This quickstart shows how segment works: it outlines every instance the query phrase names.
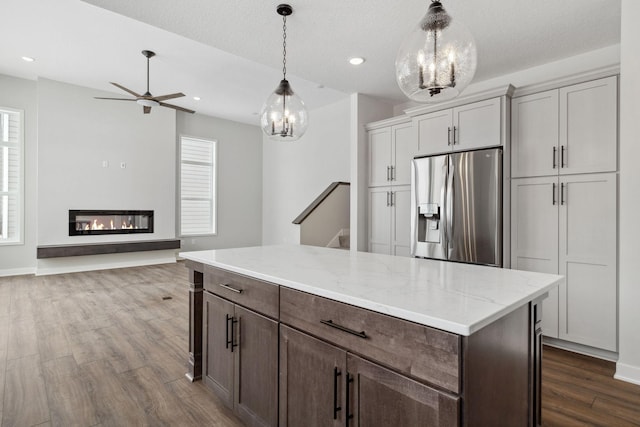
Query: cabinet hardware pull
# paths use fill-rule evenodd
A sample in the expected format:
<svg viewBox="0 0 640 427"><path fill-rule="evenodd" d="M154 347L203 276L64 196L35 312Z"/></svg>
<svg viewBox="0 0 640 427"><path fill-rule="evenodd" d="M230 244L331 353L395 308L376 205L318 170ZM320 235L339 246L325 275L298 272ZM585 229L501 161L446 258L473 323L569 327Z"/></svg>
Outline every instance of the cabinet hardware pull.
<svg viewBox="0 0 640 427"><path fill-rule="evenodd" d="M395 168L392 164L392 166L390 166L391 176L391 181L397 180L396 179Z"/></svg>
<svg viewBox="0 0 640 427"><path fill-rule="evenodd" d="M348 427L349 425L349 420L353 418L353 414L350 414L350 385L354 380L352 375L350 375L347 371L346 378L346 399L345 406L346 410L345 417L345 426Z"/></svg>
<svg viewBox="0 0 640 427"><path fill-rule="evenodd" d="M553 153L552 162L553 169L555 169L557 166L556 161L556 157L557 149L554 145L553 149Z"/></svg>
<svg viewBox="0 0 640 427"><path fill-rule="evenodd" d="M453 126L453 145L457 144L456 143L456 133L457 127L455 126Z"/></svg>
<svg viewBox="0 0 640 427"><path fill-rule="evenodd" d="M231 317L231 338L230 336L231 351L233 354L235 346L236 347L238 347L238 345L235 339L236 332L235 331L235 325L239 323L239 320L236 320L235 317Z"/></svg>
<svg viewBox="0 0 640 427"><path fill-rule="evenodd" d="M564 155L565 151L565 147L563 144L561 147L561 160L560 164L561 168L562 168L566 167L565 162L565 157Z"/></svg>
<svg viewBox="0 0 640 427"><path fill-rule="evenodd" d="M234 317L230 317L227 313L226 315L226 319L225 336L226 343L225 344L225 348L228 349L230 344L232 344L232 340L229 339L229 321Z"/></svg>
<svg viewBox="0 0 640 427"><path fill-rule="evenodd" d="M560 204L563 205L565 204L565 200L564 195L565 184L563 183L561 183L561 197Z"/></svg>
<svg viewBox="0 0 640 427"><path fill-rule="evenodd" d="M447 138L448 146L452 145L451 144L451 127L448 127L448 134Z"/></svg>
<svg viewBox="0 0 640 427"><path fill-rule="evenodd" d="M333 405L333 419L336 420L338 411L341 411L342 407L338 406L338 395L337 397L338 389L338 377L341 376L341 372L339 371L337 367L334 367L334 384Z"/></svg>
<svg viewBox="0 0 640 427"><path fill-rule="evenodd" d="M341 325L334 323L331 319L329 320L320 320L321 323L326 325L348 333L359 337L364 339L368 338L364 330L359 332Z"/></svg>
<svg viewBox="0 0 640 427"><path fill-rule="evenodd" d="M387 166L387 170L386 179L388 181L390 181L390 166Z"/></svg>
<svg viewBox="0 0 640 427"><path fill-rule="evenodd" d="M556 205L556 196L555 198L556 190L556 183L552 183L552 204L555 205Z"/></svg>
<svg viewBox="0 0 640 427"><path fill-rule="evenodd" d="M389 207L390 205L390 192L387 191L386 194L386 206Z"/></svg>
<svg viewBox="0 0 640 427"><path fill-rule="evenodd" d="M217 286L219 286L226 289L234 292L240 294L243 292L242 289L236 289L230 286L231 285L223 284L222 283Z"/></svg>
<svg viewBox="0 0 640 427"><path fill-rule="evenodd" d="M395 193L397 192L392 192L394 191L390 192L391 197L390 198L391 202L390 206L395 206L395 196L396 198Z"/></svg>

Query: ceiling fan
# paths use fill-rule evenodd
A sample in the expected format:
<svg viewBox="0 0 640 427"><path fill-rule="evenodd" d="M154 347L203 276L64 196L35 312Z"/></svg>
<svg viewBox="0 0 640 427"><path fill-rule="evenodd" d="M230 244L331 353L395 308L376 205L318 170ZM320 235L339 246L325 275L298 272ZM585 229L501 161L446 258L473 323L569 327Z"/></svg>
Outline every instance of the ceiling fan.
<svg viewBox="0 0 640 427"><path fill-rule="evenodd" d="M99 97L95 97L95 99L117 100L126 101L134 101L143 107L143 114L149 114L152 107L162 106L189 113L195 113L195 111L163 102L162 101L185 96L182 92L159 96L153 96L149 90L149 59L156 55L153 51L147 50L143 50L142 53L147 59L147 89L145 93L141 95L117 83L111 82L111 84L128 93L136 97L134 98L121 98Z"/></svg>

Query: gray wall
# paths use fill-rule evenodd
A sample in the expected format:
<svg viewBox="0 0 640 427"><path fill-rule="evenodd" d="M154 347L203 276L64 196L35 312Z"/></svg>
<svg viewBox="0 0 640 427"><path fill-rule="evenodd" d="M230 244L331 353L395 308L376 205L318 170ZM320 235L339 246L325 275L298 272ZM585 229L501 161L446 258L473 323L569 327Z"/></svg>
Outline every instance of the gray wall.
<svg viewBox="0 0 640 427"><path fill-rule="evenodd" d="M259 127L198 114L190 114L179 112L177 116L177 137L186 136L217 140L217 157L218 161L217 180L217 234L214 236L181 238L183 251L261 245L262 234L262 133Z"/></svg>
<svg viewBox="0 0 640 427"><path fill-rule="evenodd" d="M0 275L30 273L35 267L36 237L36 187L37 169L37 86L35 81L28 80L11 77L0 74L0 106L24 110L24 175L25 179L24 194L23 223L24 239L22 244L0 245Z"/></svg>

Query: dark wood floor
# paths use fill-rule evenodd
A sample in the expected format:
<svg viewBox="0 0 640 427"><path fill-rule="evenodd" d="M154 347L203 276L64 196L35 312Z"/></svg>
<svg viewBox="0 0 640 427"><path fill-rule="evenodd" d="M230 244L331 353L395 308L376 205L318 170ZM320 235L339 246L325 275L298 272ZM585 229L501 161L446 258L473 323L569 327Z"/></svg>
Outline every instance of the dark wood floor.
<svg viewBox="0 0 640 427"><path fill-rule="evenodd" d="M165 265L38 277L30 276L0 278L0 426L238 426L242 425L199 383L189 383L184 376L187 369L187 270L180 264ZM614 364L545 347L543 369L543 417L545 426L640 426L640 387L612 379Z"/></svg>

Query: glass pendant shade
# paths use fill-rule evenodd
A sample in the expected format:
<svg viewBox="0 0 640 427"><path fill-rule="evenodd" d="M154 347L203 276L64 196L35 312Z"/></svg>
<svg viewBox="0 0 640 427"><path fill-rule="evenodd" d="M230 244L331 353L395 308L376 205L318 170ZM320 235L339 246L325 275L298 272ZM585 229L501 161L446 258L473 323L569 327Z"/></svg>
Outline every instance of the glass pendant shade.
<svg viewBox="0 0 640 427"><path fill-rule="evenodd" d="M397 83L406 96L412 100L419 102L440 102L457 97L472 80L477 66L477 55L475 42L472 35L465 26L448 15L439 1L432 1L427 13L418 24L417 28L404 40L398 52L395 63Z"/></svg>
<svg viewBox="0 0 640 427"><path fill-rule="evenodd" d="M261 113L261 126L263 131L271 140L280 141L297 141L305 132L308 125L308 114L305 105L299 96L294 93L288 81L284 78L277 88L266 100Z"/></svg>

